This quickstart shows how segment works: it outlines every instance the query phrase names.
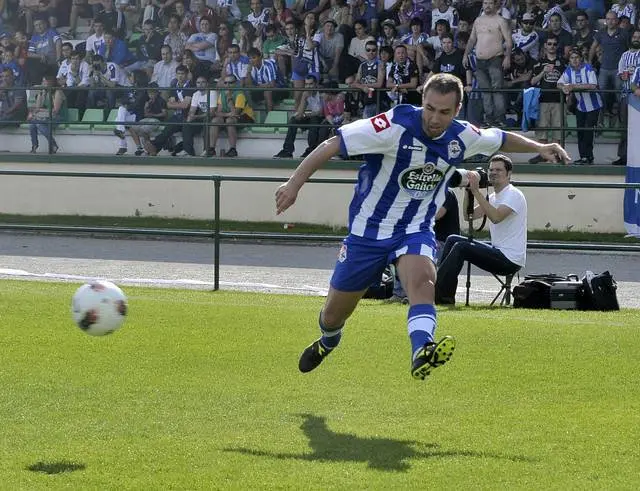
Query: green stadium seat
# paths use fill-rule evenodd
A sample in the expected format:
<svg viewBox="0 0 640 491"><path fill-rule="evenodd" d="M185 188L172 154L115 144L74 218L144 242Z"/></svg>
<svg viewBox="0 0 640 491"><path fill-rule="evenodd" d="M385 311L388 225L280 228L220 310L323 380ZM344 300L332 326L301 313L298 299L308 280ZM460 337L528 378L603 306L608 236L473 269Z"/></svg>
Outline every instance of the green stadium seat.
<svg viewBox="0 0 640 491"><path fill-rule="evenodd" d="M95 130L108 131L112 131L115 127L115 125L99 124L97 124L93 126L94 131ZM118 109L112 109L109 114L106 120L106 122L112 122L112 123L116 121L118 112Z"/></svg>
<svg viewBox="0 0 640 491"><path fill-rule="evenodd" d="M92 124L87 124L88 123L102 123L104 120L104 111L101 109L86 109L84 114L82 118L82 123L86 123L84 124L69 124L68 129L90 131Z"/></svg>
<svg viewBox="0 0 640 491"><path fill-rule="evenodd" d="M267 126L270 124L288 124L288 115L287 111L278 111L274 110L269 112L266 117L264 121L264 125L252 127L252 132L255 133L261 134L286 133L287 129L286 127L282 127L278 128L271 126Z"/></svg>

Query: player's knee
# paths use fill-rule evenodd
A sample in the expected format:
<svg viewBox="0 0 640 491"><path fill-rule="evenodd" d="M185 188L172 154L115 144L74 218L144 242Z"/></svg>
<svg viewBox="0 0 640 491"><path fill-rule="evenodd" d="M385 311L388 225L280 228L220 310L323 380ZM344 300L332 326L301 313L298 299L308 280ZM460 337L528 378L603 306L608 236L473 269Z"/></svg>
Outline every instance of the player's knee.
<svg viewBox="0 0 640 491"><path fill-rule="evenodd" d="M334 311L325 308L321 313L321 321L324 328L329 330L341 327L344 323L346 319L344 315L341 313Z"/></svg>

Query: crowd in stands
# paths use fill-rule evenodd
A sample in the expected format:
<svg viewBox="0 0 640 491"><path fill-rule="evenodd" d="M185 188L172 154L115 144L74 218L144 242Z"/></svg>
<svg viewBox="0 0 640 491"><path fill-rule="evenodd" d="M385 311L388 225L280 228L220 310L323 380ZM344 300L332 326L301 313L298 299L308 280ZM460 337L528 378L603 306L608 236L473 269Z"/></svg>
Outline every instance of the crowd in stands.
<svg viewBox="0 0 640 491"><path fill-rule="evenodd" d="M580 164L593 164L593 135L599 126L626 126L626 95L640 87L640 34L636 0L565 0L557 4L551 0L246 0L7 0L0 15L0 127L15 126L29 120L33 153L39 149L38 135L49 136L47 121L64 122L69 108L78 109L80 117L89 108L118 112L114 133L120 143L116 154L127 154L127 138L134 140L137 155L154 155L165 149L176 155L195 155L193 137L211 123L203 156L215 156L220 131L227 131L231 147L221 156L236 157L237 130L255 122L255 107L271 112L283 98L293 98L294 110L280 157L292 157L297 132L310 126L305 155L337 127L356 118L373 116L399 103L420 104L419 86L433 73L452 72L462 80L466 95L461 116L478 125L518 126L536 118L540 141L560 141L560 131L542 129L563 125L566 112L574 114L578 128ZM626 164L626 134L622 132L616 164ZM34 101L28 103L25 89L39 90ZM54 139L49 142L50 153L59 149ZM182 143L176 143L176 134L182 134Z"/></svg>

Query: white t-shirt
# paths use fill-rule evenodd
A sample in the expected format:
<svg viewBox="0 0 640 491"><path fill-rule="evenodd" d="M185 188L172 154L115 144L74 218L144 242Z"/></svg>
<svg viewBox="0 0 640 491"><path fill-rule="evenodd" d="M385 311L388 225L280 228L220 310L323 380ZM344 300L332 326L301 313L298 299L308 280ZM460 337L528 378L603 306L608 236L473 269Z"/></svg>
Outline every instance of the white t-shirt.
<svg viewBox="0 0 640 491"><path fill-rule="evenodd" d="M86 43L86 49L85 47L87 53L98 54L103 44L104 46L104 36L98 36L95 34L93 34L87 38Z"/></svg>
<svg viewBox="0 0 640 491"><path fill-rule="evenodd" d="M497 248L512 262L523 267L525 266L526 257L527 235L527 205L526 200L522 192L510 184L497 194L494 191L489 197L489 203L493 206L497 208L502 205L509 207L513 212L499 223L495 224L489 221L489 226L492 245Z"/></svg>
<svg viewBox="0 0 640 491"><path fill-rule="evenodd" d="M192 94L191 103L191 107L195 107L199 108L201 113L207 112L207 95L206 91L201 91L199 90ZM208 106L210 110L217 107L217 102L218 96L217 91L213 90L209 90L209 102Z"/></svg>

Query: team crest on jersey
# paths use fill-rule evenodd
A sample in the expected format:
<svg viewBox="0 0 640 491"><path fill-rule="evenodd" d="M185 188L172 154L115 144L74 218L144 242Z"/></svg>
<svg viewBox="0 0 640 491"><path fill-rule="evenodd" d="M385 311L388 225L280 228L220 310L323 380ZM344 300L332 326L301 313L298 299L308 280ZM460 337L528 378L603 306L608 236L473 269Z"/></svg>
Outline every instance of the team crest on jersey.
<svg viewBox="0 0 640 491"><path fill-rule="evenodd" d="M444 177L444 173L436 167L436 163L428 162L421 166L409 168L400 173L398 180L399 186L414 199L423 199L430 195L437 187Z"/></svg>
<svg viewBox="0 0 640 491"><path fill-rule="evenodd" d="M345 244L343 244L340 249L339 253L338 254L338 260L341 264L342 263L347 259L347 245Z"/></svg>
<svg viewBox="0 0 640 491"><path fill-rule="evenodd" d="M453 159L457 158L462 154L462 150L458 141L459 140L453 140L449 142L448 147L448 155L449 159Z"/></svg>
<svg viewBox="0 0 640 491"><path fill-rule="evenodd" d="M382 113L369 119L376 133L378 133L390 127L390 123L386 115L386 114Z"/></svg>

